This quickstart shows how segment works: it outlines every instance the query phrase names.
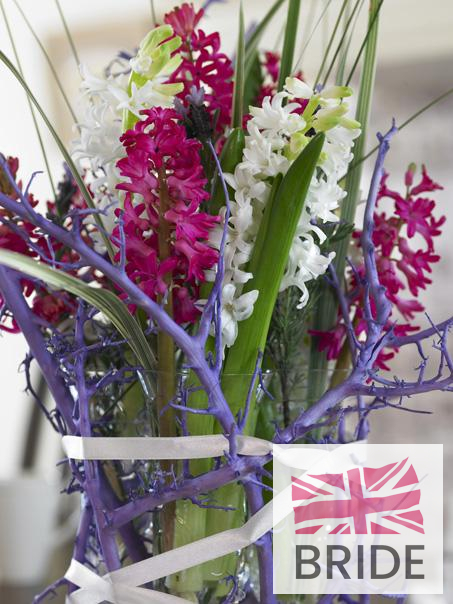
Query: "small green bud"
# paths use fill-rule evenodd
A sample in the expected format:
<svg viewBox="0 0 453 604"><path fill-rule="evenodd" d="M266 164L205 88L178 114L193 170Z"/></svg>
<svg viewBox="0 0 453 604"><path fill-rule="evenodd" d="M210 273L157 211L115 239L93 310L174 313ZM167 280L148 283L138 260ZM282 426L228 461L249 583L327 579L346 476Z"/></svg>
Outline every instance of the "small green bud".
<svg viewBox="0 0 453 604"><path fill-rule="evenodd" d="M359 129L361 126L360 122L351 118L342 117L339 122L339 124L343 127L347 129Z"/></svg>
<svg viewBox="0 0 453 604"><path fill-rule="evenodd" d="M285 148L284 153L285 157L289 160L294 160L300 153L305 147L308 144L309 140L305 135L303 131L292 134L289 143Z"/></svg>
<svg viewBox="0 0 453 604"><path fill-rule="evenodd" d="M329 99L339 99L348 97L352 96L353 92L352 88L345 86L332 86L325 90L321 93L322 98Z"/></svg>
<svg viewBox="0 0 453 604"><path fill-rule="evenodd" d="M348 108L346 104L341 104L334 107L327 107L321 110L314 116L313 125L315 129L319 132L324 132L333 128L338 125L343 117L347 112Z"/></svg>

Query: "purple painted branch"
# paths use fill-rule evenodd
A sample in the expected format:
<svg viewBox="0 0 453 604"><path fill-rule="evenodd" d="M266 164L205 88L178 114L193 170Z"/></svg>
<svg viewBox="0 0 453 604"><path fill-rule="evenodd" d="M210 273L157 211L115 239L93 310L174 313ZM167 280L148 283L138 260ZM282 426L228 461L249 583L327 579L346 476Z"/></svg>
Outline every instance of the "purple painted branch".
<svg viewBox="0 0 453 604"><path fill-rule="evenodd" d="M186 356L189 366L194 370L206 392L210 392L210 401L213 406L212 414L222 426L227 434L235 424L235 419L223 394L218 375L209 365L205 357L204 346L197 338L189 335L183 328L176 324L160 305L151 300L127 275L91 248L79 237L40 215L33 210L27 201L24 205L23 194L19 191L21 202L12 199L0 192L0 204L7 210L30 222L41 229L45 233L78 253L85 264L100 271L128 295L130 302L143 309L161 330L169 334ZM6 166L4 170L11 182L16 186Z"/></svg>
<svg viewBox="0 0 453 604"><path fill-rule="evenodd" d="M32 362L34 358L32 354L28 352L22 364L24 368L26 383L26 387L25 392L29 393L34 399L39 408L46 418L52 427L56 432L60 432L59 428L59 424L46 407L46 406L33 386L30 368Z"/></svg>
<svg viewBox="0 0 453 604"><path fill-rule="evenodd" d="M273 591L273 565L272 542L271 532L268 532L259 539L255 544L257 549L260 581L260 604L277 604L277 599ZM264 505L262 490L260 486L249 481L247 481L244 486L245 493L247 498L250 514L253 515L259 511Z"/></svg>
<svg viewBox="0 0 453 604"><path fill-rule="evenodd" d="M386 345L397 348L410 344L416 344L432 336L436 335L440 332L448 329L453 326L453 317L450 318L429 328L407 336L401 337L394 336L394 335L390 337Z"/></svg>
<svg viewBox="0 0 453 604"><path fill-rule="evenodd" d="M60 587L64 585L68 585L69 581L63 577L62 577L47 587L39 594L33 598L33 604L39 604L45 600L50 596L55 597L56 595L56 590Z"/></svg>
<svg viewBox="0 0 453 604"><path fill-rule="evenodd" d="M138 562L148 557L148 553L143 542L137 533L132 522L128 522L120 527L118 531L121 537L132 562ZM110 511L119 506L120 502L107 479L102 467L99 467L99 475L101 483L103 498ZM105 518L108 517L109 512L106 509Z"/></svg>
<svg viewBox="0 0 453 604"><path fill-rule="evenodd" d="M368 435L369 435L370 429L369 423L366 414L366 407L365 402L362 396L358 395L358 407L359 421L357 427L357 432L356 432L358 440L363 440L367 439Z"/></svg>
<svg viewBox="0 0 453 604"><path fill-rule="evenodd" d="M347 396L361 394L359 387L364 383L380 351L386 342L382 335L391 312L391 305L385 294L385 288L380 284L374 252L373 238L374 222L374 212L382 176L385 157L389 149L389 141L396 132L396 128L393 122L392 128L383 136L378 133L379 149L369 191L365 212L362 239L368 293L365 312L368 316L368 330L366 340L360 350L355 368L343 383L327 392L313 405L307 410L302 412L290 426L276 436L276 442L289 443L301 436L311 425L316 424L325 413L334 406L342 402ZM376 319L371 316L371 303L372 299L376 308Z"/></svg>
<svg viewBox="0 0 453 604"><path fill-rule="evenodd" d="M366 342L359 356L358 365L367 369L371 369L383 345L379 345L379 340L392 311L392 306L386 295L386 288L380 282L376 263L375 248L373 243L374 221L374 214L380 185L384 171L384 160L389 148L390 140L397 131L394 121L392 127L384 136L378 133L379 146L378 155L372 177L364 215L361 243L364 258L367 286L370 296L369 305L374 302L376 316L374 320L371 315L368 321L368 332Z"/></svg>
<svg viewBox="0 0 453 604"><path fill-rule="evenodd" d="M318 604L332 604L334 599L336 596L337 595L329 594L325 594L327 595L322 596L318 602Z"/></svg>
<svg viewBox="0 0 453 604"><path fill-rule="evenodd" d="M208 336L212 319L215 312L215 350L216 354L215 363L216 373L220 373L222 358L222 337L221 314L222 290L225 270L224 255L228 229L228 223L230 216L230 201L227 187L219 159L211 140L207 143L214 160L222 186L225 200L226 211L225 212L223 229L219 252L219 258L215 280L202 314L200 321L197 337L204 347Z"/></svg>
<svg viewBox="0 0 453 604"><path fill-rule="evenodd" d="M226 484L236 481L240 478L257 471L270 460L269 456L263 457L237 457L233 463L194 478L185 480L178 484L177 488L165 490L159 493L153 493L127 503L107 514L107 520L112 527L119 527L137 517L158 507L180 499L195 497L197 494L212 491Z"/></svg>
<svg viewBox="0 0 453 604"><path fill-rule="evenodd" d="M396 384L392 386L385 387L377 387L373 385L362 384L358 384L355 389L356 393L366 396L373 396L386 399L393 398L409 397L418 394L436 391L452 391L453 383L453 373L443 379L430 382L415 382Z"/></svg>
<svg viewBox="0 0 453 604"><path fill-rule="evenodd" d="M291 443L301 437L325 415L329 410L343 401L347 397L357 393L356 390L362 379L362 372L353 372L344 382L328 391L313 405L309 409L302 411L296 419L285 429L277 433L273 442L284 444Z"/></svg>
<svg viewBox="0 0 453 604"><path fill-rule="evenodd" d="M121 562L116 544L114 532L105 524L105 506L100 495L101 489L98 462L84 461L85 480L83 485L91 504L97 529L98 537L107 570L112 571L121 568ZM80 303L75 324L75 343L82 352L76 357L75 370L77 382L78 404L79 415L78 419L80 436L91 436L90 407L89 409L90 399L85 378L85 370L86 352L82 349L85 342L84 329L86 318L86 313L83 303Z"/></svg>
<svg viewBox="0 0 453 604"><path fill-rule="evenodd" d="M81 499L82 509L74 545L73 558L83 564L85 561L86 549L89 536L89 531L93 515L91 506L85 495L82 495Z"/></svg>
<svg viewBox="0 0 453 604"><path fill-rule="evenodd" d="M90 529L93 516L91 506L85 494L82 493L81 498L81 511L78 528L76 534L73 551L73 559L83 564L85 563ZM69 583L68 588L68 592L71 593L77 589L77 586Z"/></svg>
<svg viewBox="0 0 453 604"><path fill-rule="evenodd" d="M54 267L59 268L63 268L69 271L80 268L80 263L70 263L57 261L51 248L48 241L46 242L50 253L50 257L45 254L43 249L37 243L33 242L24 228L16 224L10 219L6 219L0 215L0 222L14 233L23 239L27 247L37 255L41 261L45 262Z"/></svg>
<svg viewBox="0 0 453 604"><path fill-rule="evenodd" d="M39 328L34 322L33 315L23 295L20 280L20 276L16 273L0 266L0 290L5 301L14 314L15 319L25 338L33 356L39 364L57 407L60 412L69 431L74 433L75 427L73 413L74 401L59 373L58 365L47 348L44 338Z"/></svg>
<svg viewBox="0 0 453 604"><path fill-rule="evenodd" d="M263 352L259 350L257 356L254 371L251 378L249 388L246 399L244 409L242 413L239 410L238 417L238 430L242 433L246 425L247 420L249 412L251 400L253 395L255 391L255 384L256 380L260 374L261 368L261 363L263 356Z"/></svg>
<svg viewBox="0 0 453 604"><path fill-rule="evenodd" d="M341 312L347 331L348 342L352 360L354 362L357 354L357 350L361 350L361 346L357 339L350 317L348 302L340 284L334 265L332 262L329 266L329 272L333 287L337 295Z"/></svg>

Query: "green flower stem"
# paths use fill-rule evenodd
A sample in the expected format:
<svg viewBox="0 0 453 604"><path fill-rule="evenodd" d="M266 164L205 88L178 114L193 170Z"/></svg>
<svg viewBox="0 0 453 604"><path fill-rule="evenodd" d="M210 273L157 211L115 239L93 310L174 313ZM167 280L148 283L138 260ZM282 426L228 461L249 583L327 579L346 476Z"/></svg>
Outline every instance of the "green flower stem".
<svg viewBox="0 0 453 604"><path fill-rule="evenodd" d="M207 509L198 506L187 500L178 500L176 504L175 521L174 546L176 548L198 540L206 536ZM172 593L183 594L186 599L191 599L188 594L194 595L203 589L203 566L194 566L171 576L168 581L168 585ZM192 435L212 434L214 430L214 418L209 415L195 415L187 413L187 430ZM211 469L211 459L198 459L190 461L190 472L194 476L206 473ZM206 408L208 402L206 393L201 390L195 392L189 397L188 404L191 408ZM187 386L198 386L200 382L192 370L187 379ZM213 338L208 338L207 349L214 353L214 345Z"/></svg>
<svg viewBox="0 0 453 604"><path fill-rule="evenodd" d="M176 508L174 547L179 547L200 539L207 535L207 509L198 506L189 501L177 501ZM168 581L169 590L173 593L183 594L186 599L190 599L189 594L194 598L196 593L202 590L205 573L212 578L205 565L193 567L171 576ZM242 159L245 142L245 136L242 127L233 129L224 145L220 159L223 173L233 173L237 165ZM207 415L193 415L189 413L187 417L187 429L191 435L213 434L215 428L213 416ZM215 182L213 194L206 208L212 215L218 215L225 202L224 194L219 177ZM207 459L190 461L190 471L195 476L206 473L211 467L211 461ZM188 404L191 408L206 408L208 403L206 393L198 390L191 395ZM202 285L201 298L207 299L212 288L212 283L206 283ZM191 386L199 386L198 379L192 370L187 377L187 384ZM215 352L214 339L210 337L207 342L206 349L206 354ZM230 196L234 193L229 189Z"/></svg>
<svg viewBox="0 0 453 604"><path fill-rule="evenodd" d="M175 354L175 345L171 336L160 329L157 336L157 348L158 352L157 359L158 366L157 383L157 398L156 403L159 426L159 435L165 437L176 436L175 412L168 404L175 397L176 379ZM170 256L170 232L169 225L165 217L165 213L171 206L165 172L162 167L158 172L160 202L159 207L159 229L158 234L159 256L160 263L164 261ZM162 543L162 551L170 551L173 547L175 508L175 502L163 507L162 514L162 524L163 528ZM166 312L171 316L173 305L170 276L166 281L169 288L165 308ZM170 473L173 461L163 461L161 465L164 471Z"/></svg>
<svg viewBox="0 0 453 604"><path fill-rule="evenodd" d="M172 436L176 436L175 414L172 408L167 405L175 395L176 387L175 360L175 348L173 340L167 333L159 331L157 339L158 361L157 388L157 395L156 404L158 416L159 430L159 435L165 437ZM163 551L168 551L172 549L173 545L175 514L176 507L174 502L164 506L162 512L162 524L163 530L161 546ZM171 460L161 462L161 467L164 472L171 473L172 466L175 462ZM172 303L170 298L167 306ZM170 310L166 307L167 312Z"/></svg>
<svg viewBox="0 0 453 604"><path fill-rule="evenodd" d="M370 32L367 40L356 114L356 119L360 122L362 131L354 146L354 155L358 159L363 156L374 86L376 64L380 0L370 0L369 24ZM313 403L325 392L327 377L327 359L325 353L318 350L318 338L313 337L309 364L309 373L310 377L307 395L309 405ZM314 330L327 331L334 326L338 304L333 292L329 286L325 285L322 292L313 325ZM359 166L348 173L345 183L347 195L342 203L340 216L341 220L347 223L353 223L359 196L362 170ZM337 275L342 279L345 268L345 262L349 244L349 238L344 238L337 244L334 264Z"/></svg>
<svg viewBox="0 0 453 604"><path fill-rule="evenodd" d="M258 290L260 294L255 304L252 316L239 324L238 337L233 347L229 350L224 367L223 391L232 411L235 415L243 408L249 389L249 381L245 379L231 380L230 375L243 376L253 374L257 361L258 352L264 350L273 311L291 247L312 177L320 155L325 138L323 134L317 134L305 148L293 163L278 188L273 199L268 201L258 234L251 260L248 269L254 275L246 285L244 291ZM239 485L230 485L217 492L216 499L219 505L235 507L238 512L228 512L210 509L208 513L207 529L216 532L233 528L243 523L244 517L244 507L242 489ZM237 562L237 556L227 556L208 563L206 580L234 574ZM247 434L254 434L257 410L254 397L251 398L249 414L243 431Z"/></svg>

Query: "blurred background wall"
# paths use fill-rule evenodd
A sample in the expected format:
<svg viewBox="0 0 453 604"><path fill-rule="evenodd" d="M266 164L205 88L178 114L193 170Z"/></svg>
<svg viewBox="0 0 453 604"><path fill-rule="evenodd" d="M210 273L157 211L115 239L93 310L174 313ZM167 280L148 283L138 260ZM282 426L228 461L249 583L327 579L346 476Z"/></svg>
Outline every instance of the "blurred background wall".
<svg viewBox="0 0 453 604"><path fill-rule="evenodd" d="M381 18L378 69L371 132L387 128L393 115L400 122L453 85L453 6L451 0L385 0ZM405 167L412 161L427 164L432 176L446 188L438 194L439 211L449 217L439 244L442 260L435 268L432 287L421 297L434 320L451 315L453 295L453 135L453 97L449 97L416 121L394 140L387 164L392 184L401 185ZM60 0L82 61L94 71L101 71L119 49L133 49L152 24L149 0ZM0 480L14 477L20 472L25 436L33 402L24 392L24 375L18 368L27 351L21 336L2 334L0 341ZM441 442L447 447L448 460L453 460L450 441L453 401L450 394L439 394L414 401L414 406L435 411L431 416L385 412L375 419L372 439L376 442ZM0 65L0 148L3 153L20 157L22 178L26 179L31 172L42 169L43 163L24 93L4 67ZM73 134L71 119L61 99L40 51L11 0L4 0L27 80L65 142L69 144ZM50 54L73 103L78 89L78 73L53 0L17 0ZM212 4L204 25L205 30L217 29L222 33L224 50L231 51L235 43L238 0ZM329 15L305 51L301 65L307 81L311 81L320 65L321 48L325 45L341 1L331 0ZM36 472L56 486L55 463L60 454L58 440L49 428L41 433ZM301 19L301 47L305 42L312 26L328 0L302 0ZM248 25L262 16L271 4L271 0L245 0L243 4ZM42 131L49 155L54 180L61 174L61 158L55 145L43 127ZM276 18L266 37L270 51L277 48L281 39L282 19ZM45 200L49 194L48 179L43 175L36 180L34 190L38 198ZM4 25L0 18L0 47L9 56L13 57ZM404 372L416 365L416 356L397 360L396 371ZM173 0L155 0L155 10L160 15L173 7ZM448 586L449 598L423 596L423 603L452 601L453 589ZM364 9L357 30L362 31L367 17ZM448 487L453 482L449 472L446 494L450 497L453 493ZM372 166L367 164L364 181L364 188ZM371 135L367 147L375 146ZM451 529L446 536L449 549ZM453 525L447 513L447 526Z"/></svg>

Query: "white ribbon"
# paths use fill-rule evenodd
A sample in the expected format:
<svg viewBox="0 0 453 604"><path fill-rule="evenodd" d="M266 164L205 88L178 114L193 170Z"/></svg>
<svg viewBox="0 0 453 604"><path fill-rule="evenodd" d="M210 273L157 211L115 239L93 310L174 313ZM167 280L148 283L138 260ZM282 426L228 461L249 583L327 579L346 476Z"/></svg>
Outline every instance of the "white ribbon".
<svg viewBox="0 0 453 604"><path fill-rule="evenodd" d="M151 602L158 604L180 604L188 601L175 596L138 587L145 584L242 549L254 543L293 511L290 485L248 520L242 527L224 531L109 573L100 577L78 562L73 560L65 576L70 581L81 588L67 597L68 604L98 604L107 600L115 604L136 604ZM77 459L175 459L179 458L194 459L222 455L228 448L228 439L220 436L202 436L167 438L103 438L69 437L63 438L66 454ZM312 447L305 449L302 460L300 449L276 445L257 438L243 436L238 438L238 452L250 455L261 455L273 451L273 456L285 465L304 470L308 468L310 472L332 472L336 466L343 472L345 460L350 459L351 447L343 444L339 455L337 451L333 465L330 449ZM308 472L304 472L298 477L303 479ZM112 441L119 444L116 448Z"/></svg>
<svg viewBox="0 0 453 604"><path fill-rule="evenodd" d="M63 448L69 458L81 460L119 460L142 459L174 460L179 459L198 459L223 456L230 446L227 438L222 435L207 435L205 436L162 437L92 437L64 436L62 440ZM240 455L257 456L269 454L272 450L272 443L255 437L236 435L237 451Z"/></svg>
<svg viewBox="0 0 453 604"><path fill-rule="evenodd" d="M66 604L83 604L95 601L100 602L108 601L117 604L144 604L148 603L165 604L178 604L187 603L187 600L168 594L138 587L133 587L119 583L112 583L108 576L100 577L91 570L73 559L65 576L68 580L82 588L66 597Z"/></svg>

